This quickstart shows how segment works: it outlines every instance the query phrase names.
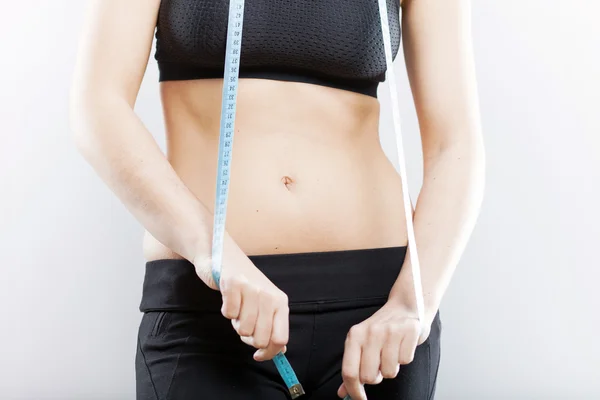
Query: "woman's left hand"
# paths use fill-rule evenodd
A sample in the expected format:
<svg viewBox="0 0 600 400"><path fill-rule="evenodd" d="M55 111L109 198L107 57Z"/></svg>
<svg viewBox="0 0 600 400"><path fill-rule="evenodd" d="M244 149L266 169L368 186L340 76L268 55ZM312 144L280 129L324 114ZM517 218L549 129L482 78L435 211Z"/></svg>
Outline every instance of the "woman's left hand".
<svg viewBox="0 0 600 400"><path fill-rule="evenodd" d="M401 302L390 299L384 306L369 318L361 323L352 327L346 338L342 367L343 382L337 393L339 397L343 398L348 395L354 400L367 400L363 384L378 384L385 378L396 378L401 365L409 364L414 358L416 347L425 341L429 335L432 324L419 322L416 311Z"/></svg>

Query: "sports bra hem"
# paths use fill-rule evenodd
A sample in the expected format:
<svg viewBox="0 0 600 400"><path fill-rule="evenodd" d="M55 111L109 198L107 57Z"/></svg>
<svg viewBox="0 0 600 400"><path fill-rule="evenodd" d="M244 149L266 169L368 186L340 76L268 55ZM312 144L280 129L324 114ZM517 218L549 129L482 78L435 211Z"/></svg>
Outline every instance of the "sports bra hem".
<svg viewBox="0 0 600 400"><path fill-rule="evenodd" d="M239 78L252 78L307 83L350 91L366 95L377 98L379 81L350 79L335 77L316 76L313 72L307 72L299 69L287 68L283 70L280 68L267 68L263 66L254 68L241 66L239 73ZM223 78L223 67L208 68L192 66L185 64L163 61L158 61L159 73L159 82L185 80Z"/></svg>

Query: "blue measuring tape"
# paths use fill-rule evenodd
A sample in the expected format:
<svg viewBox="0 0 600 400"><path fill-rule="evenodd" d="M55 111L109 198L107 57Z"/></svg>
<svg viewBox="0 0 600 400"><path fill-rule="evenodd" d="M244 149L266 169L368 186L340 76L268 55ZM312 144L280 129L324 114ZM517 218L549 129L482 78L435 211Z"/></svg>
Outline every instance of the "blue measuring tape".
<svg viewBox="0 0 600 400"><path fill-rule="evenodd" d="M230 0L229 9L221 114L216 196L214 219L212 251L212 275L218 288L220 283L226 215L234 132L242 36L244 9L244 0ZM392 55L389 24L386 0L378 0L381 25L387 70L387 79L390 90L392 112L397 144L404 205L408 235L409 254L411 265L419 321L423 321L423 299L419 264L412 221L412 207L408 191L404 155L400 129L399 102L397 97ZM278 353L273 360L293 399L303 395L304 391L292 367L283 353ZM350 396L346 396L343 400L351 400Z"/></svg>
<svg viewBox="0 0 600 400"><path fill-rule="evenodd" d="M212 277L219 288L221 274L226 215L234 132L241 48L244 10L244 0L230 0L229 9L225 63L223 84L218 163L212 249ZM273 359L277 369L288 389L293 400L305 393L299 382L295 373L289 362L283 353L278 353Z"/></svg>

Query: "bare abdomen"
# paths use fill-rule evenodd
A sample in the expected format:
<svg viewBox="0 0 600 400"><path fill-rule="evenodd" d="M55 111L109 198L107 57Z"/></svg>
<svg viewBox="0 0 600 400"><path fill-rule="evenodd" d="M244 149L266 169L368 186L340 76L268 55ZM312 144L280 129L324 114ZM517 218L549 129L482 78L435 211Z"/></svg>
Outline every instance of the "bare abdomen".
<svg viewBox="0 0 600 400"><path fill-rule="evenodd" d="M307 84L249 80L241 81L238 101L226 229L246 254L273 254L399 246L406 243L400 178L380 147L378 133L378 101L363 95ZM194 81L163 84L163 103L165 107L169 160L184 182L210 211L214 209L220 105L220 83L216 81ZM148 235L143 246L148 260L176 256Z"/></svg>

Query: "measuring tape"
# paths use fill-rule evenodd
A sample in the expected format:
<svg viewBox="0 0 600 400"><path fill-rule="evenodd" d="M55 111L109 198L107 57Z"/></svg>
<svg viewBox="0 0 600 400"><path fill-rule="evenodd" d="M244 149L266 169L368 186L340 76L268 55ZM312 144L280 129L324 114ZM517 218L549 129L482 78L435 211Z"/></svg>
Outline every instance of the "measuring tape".
<svg viewBox="0 0 600 400"><path fill-rule="evenodd" d="M236 106L240 61L244 8L244 0L230 0L229 9L225 63L222 98L217 179L212 248L212 276L218 288L220 285L227 204L234 133ZM294 399L304 394L304 390L299 382L295 373L285 355L280 352L272 360L288 388L290 395Z"/></svg>
<svg viewBox="0 0 600 400"><path fill-rule="evenodd" d="M378 0L381 27L384 44L385 57L386 63L386 76L390 93L394 130L396 138L397 150L402 186L404 209L407 228L409 255L415 295L417 316L421 325L424 320L424 304L421 281L419 260L417 255L417 251L413 223L412 206L408 189L406 170L406 165L401 134L401 130L399 110L399 102L397 94L395 75L393 68L393 63L387 5L386 0ZM352 400L348 394L343 400Z"/></svg>
<svg viewBox="0 0 600 400"><path fill-rule="evenodd" d="M244 8L244 0L230 0L229 9L225 63L223 83L217 180L212 249L212 274L217 287L220 287L220 278L221 274L226 215L234 132L241 49ZM408 190L406 170L401 132L398 101L394 71L386 0L378 0L387 71L387 79L390 90L392 112L403 192L403 198L408 237L408 244L412 275L416 301L417 314L419 321L423 324L424 304L421 284L420 269L416 247L414 230L412 220L412 207ZM289 390L292 400L302 395L304 391L292 367L283 353L279 353L272 360ZM346 396L344 400L351 400L350 396Z"/></svg>
<svg viewBox="0 0 600 400"><path fill-rule="evenodd" d="M386 63L387 73L387 78L391 99L391 105L394 129L397 147L397 151L402 187L403 199L408 240L409 259L411 264L411 268L417 315L420 323L424 323L424 302L421 283L420 266L417 250L413 222L412 206L408 187L406 169L406 163L404 155L399 109L399 102L397 93L395 76L393 64L388 16L386 0L378 0Z"/></svg>

